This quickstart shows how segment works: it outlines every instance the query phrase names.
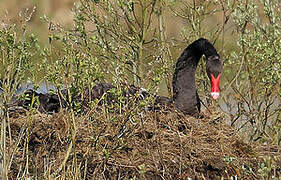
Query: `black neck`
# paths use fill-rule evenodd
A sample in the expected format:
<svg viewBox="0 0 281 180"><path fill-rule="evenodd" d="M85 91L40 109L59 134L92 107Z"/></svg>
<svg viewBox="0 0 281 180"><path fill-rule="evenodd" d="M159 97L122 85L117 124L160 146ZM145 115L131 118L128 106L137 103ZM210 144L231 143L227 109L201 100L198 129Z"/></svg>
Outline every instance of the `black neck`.
<svg viewBox="0 0 281 180"><path fill-rule="evenodd" d="M188 46L181 55L178 60L176 64L172 85L173 85L173 99L175 103L178 108L184 111L194 111L193 107L198 108L199 99L196 91L195 80L195 72L199 61L203 54L205 55L207 60L211 56L219 56L216 50L212 44L206 39L200 38Z"/></svg>

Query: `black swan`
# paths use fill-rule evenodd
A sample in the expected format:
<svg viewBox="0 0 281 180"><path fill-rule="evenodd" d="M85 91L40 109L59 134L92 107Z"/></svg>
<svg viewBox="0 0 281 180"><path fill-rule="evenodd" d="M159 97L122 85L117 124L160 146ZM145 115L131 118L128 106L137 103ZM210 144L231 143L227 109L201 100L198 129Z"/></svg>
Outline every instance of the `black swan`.
<svg viewBox="0 0 281 180"><path fill-rule="evenodd" d="M219 83L222 71L222 62L216 50L212 44L208 40L201 38L192 43L186 48L178 59L173 77L172 85L173 87L173 101L176 107L186 114L198 114L200 111L200 101L199 97L197 93L195 82L195 72L199 61L204 54L206 58L206 70L207 74L211 81L211 96L216 100L219 96Z"/></svg>
<svg viewBox="0 0 281 180"><path fill-rule="evenodd" d="M197 93L195 82L195 72L199 61L204 54L206 58L206 70L207 74L210 79L211 83L211 96L216 100L219 96L219 83L222 71L222 62L216 50L212 44L208 40L201 38L192 43L186 48L178 59L176 65L172 83L173 89L173 98L171 98L160 96L156 97L154 107L147 109L153 110L157 110L159 106L167 105L169 106L173 104L174 106L185 114L194 115L198 115L200 111L200 101L199 97ZM113 95L108 91L116 87L108 83L100 83L95 85L92 90L84 93L83 97L87 97L83 101L86 106L88 105L88 101L96 99L100 99L104 94L107 94L108 100L114 99ZM39 107L42 111L49 112L49 111L58 112L60 107L59 97L55 95L45 94L39 94L39 99L41 108ZM136 87L131 85L124 94L125 96L138 95L138 100L145 98L148 94L144 89ZM18 105L23 105L27 106L28 102L22 102ZM81 101L80 96L75 100Z"/></svg>

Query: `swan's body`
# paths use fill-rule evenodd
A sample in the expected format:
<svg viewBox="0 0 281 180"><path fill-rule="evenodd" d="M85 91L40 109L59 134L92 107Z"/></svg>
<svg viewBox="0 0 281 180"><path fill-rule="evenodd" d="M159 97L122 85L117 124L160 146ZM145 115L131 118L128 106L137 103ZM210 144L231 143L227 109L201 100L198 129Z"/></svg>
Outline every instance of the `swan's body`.
<svg viewBox="0 0 281 180"><path fill-rule="evenodd" d="M181 110L184 114L197 115L200 111L200 101L199 97L197 93L195 82L195 73L197 65L203 54L206 56L206 70L209 77L211 81L212 90L211 94L214 99L218 98L219 94L219 83L220 77L222 70L222 63L218 54L216 50L212 44L206 39L200 38L192 43L186 48L178 59L176 65L172 83L173 87L173 97L172 99L165 97L157 97L155 102L156 106L153 108L148 108L154 110L159 109L159 105L164 106L174 104L177 109ZM88 105L88 101L96 99L100 99L106 92L108 95L107 100L110 101L114 99L114 97L108 91L116 86L106 83L99 83L90 91L83 95L84 98L83 103ZM48 112L49 110L57 112L60 108L60 104L59 97L55 95L45 94L47 95L39 94L40 105L39 110L41 109ZM134 86L130 86L127 91L125 95L134 95L138 94L137 96L139 100L146 97L147 93L142 88L138 88ZM25 105L29 102L20 102ZM78 99L76 98L79 102L79 96Z"/></svg>

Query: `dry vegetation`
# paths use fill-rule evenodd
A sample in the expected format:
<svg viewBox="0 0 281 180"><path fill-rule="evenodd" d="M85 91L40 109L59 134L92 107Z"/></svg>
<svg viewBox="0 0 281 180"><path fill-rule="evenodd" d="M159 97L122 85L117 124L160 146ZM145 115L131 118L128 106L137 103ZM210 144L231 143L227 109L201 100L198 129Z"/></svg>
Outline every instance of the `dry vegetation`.
<svg viewBox="0 0 281 180"><path fill-rule="evenodd" d="M228 179L237 177L239 179L261 179L264 173L262 169L265 156L276 160L266 177L280 176L281 165L281 148L276 146L266 147L256 143L247 143L238 135L236 130L225 123L224 115L218 112L211 115L207 114L201 119L184 116L176 112L140 112L132 115L129 111L118 115L114 114L106 114L92 110L92 114L75 118L77 125L76 129L75 146L71 142L73 130L70 122L71 116L66 110L54 115L36 114L28 117L15 114L10 123L12 138L7 140L9 152L13 153L13 159L9 176L14 179L25 171L30 173L25 175L34 178L47 178L71 179L75 176L79 179L185 179L189 178L196 179L219 179L223 177ZM27 162L29 169L25 169ZM30 158L25 158L27 153Z"/></svg>

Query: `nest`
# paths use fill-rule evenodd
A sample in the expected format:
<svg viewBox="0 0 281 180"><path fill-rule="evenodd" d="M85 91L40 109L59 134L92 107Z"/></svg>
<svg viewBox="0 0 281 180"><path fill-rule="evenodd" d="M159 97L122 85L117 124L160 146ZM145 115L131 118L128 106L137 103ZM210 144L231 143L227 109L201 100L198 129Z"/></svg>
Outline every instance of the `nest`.
<svg viewBox="0 0 281 180"><path fill-rule="evenodd" d="M259 179L262 175L260 168L264 161L263 157L266 151L268 157L275 157L276 168L271 170L270 174L281 176L280 157L280 148L274 147L273 154L269 149L265 150L261 145L244 142L234 129L224 123L224 114L216 113L198 119L183 115L175 111L169 112L144 112L140 110L133 111L129 110L121 113L112 113L92 110L88 114L81 116L74 116L69 112L62 110L54 115L39 114L14 116L10 119L11 137L7 137L8 152L13 153L13 159L9 173L9 177L13 178L25 176L33 177L71 179L75 176L79 179L130 179L134 178L141 179L219 179L223 177L227 179L235 178L244 179Z"/></svg>

